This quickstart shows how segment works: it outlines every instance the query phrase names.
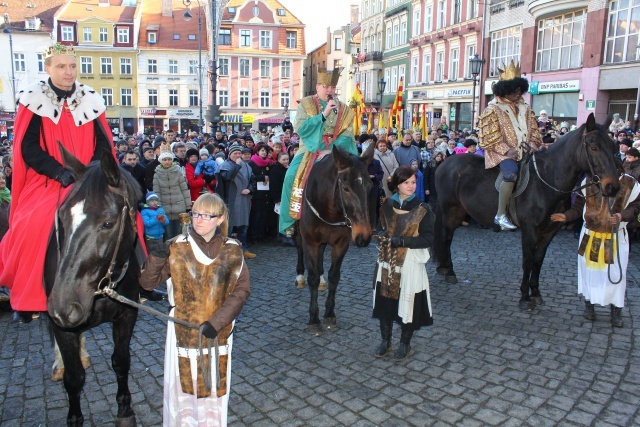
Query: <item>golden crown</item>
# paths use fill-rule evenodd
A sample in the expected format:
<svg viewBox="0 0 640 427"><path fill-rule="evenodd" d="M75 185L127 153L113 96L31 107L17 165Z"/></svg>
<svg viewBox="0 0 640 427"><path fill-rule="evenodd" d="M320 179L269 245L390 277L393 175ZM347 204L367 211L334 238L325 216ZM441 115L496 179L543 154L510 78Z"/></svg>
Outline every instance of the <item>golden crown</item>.
<svg viewBox="0 0 640 427"><path fill-rule="evenodd" d="M519 64L516 66L512 58L508 67L504 67L504 63L503 65L504 69L500 69L498 66L499 76L499 80L510 80L521 77L521 68Z"/></svg>
<svg viewBox="0 0 640 427"><path fill-rule="evenodd" d="M318 83L327 86L337 86L340 75L343 68L338 68L331 71L327 71L326 69L318 69Z"/></svg>
<svg viewBox="0 0 640 427"><path fill-rule="evenodd" d="M49 47L44 53L45 59L55 56L62 55L69 55L76 56L75 50L73 46L64 45L57 43Z"/></svg>

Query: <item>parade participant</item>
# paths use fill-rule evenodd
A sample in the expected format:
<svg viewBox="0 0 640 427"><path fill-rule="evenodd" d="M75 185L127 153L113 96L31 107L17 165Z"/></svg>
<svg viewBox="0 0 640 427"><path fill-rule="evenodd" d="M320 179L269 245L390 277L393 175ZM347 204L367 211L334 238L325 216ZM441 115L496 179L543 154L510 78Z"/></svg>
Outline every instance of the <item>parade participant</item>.
<svg viewBox="0 0 640 427"><path fill-rule="evenodd" d="M77 82L76 53L73 47L56 44L44 51L45 67L49 79L36 82L18 93L18 109L14 129L14 162L12 196L12 206L9 231L0 244L0 286L11 288L11 304L16 313L13 320L29 322L33 312L47 311L47 303L43 285L44 263L47 247L53 226L55 210L64 199L75 177L64 167L59 144L63 146L84 164L102 157L104 150L115 156L111 133L105 117L104 99L95 91L89 87Z"/></svg>
<svg viewBox="0 0 640 427"><path fill-rule="evenodd" d="M604 306L610 305L611 315L611 324L615 327L623 327L621 311L624 305L626 286L626 273L629 255L629 235L626 230L627 223L636 219L640 210L640 186L634 177L624 174L620 180L620 189L614 198L605 198L597 185L588 186L581 191L573 205L567 212L550 215L553 222L570 222L582 216L584 221L579 242L578 255L578 293L585 297L584 317L588 320L595 320L595 303ZM581 184L587 184L586 178Z"/></svg>
<svg viewBox="0 0 640 427"><path fill-rule="evenodd" d="M394 193L383 205L380 210L380 222L383 232L376 236L380 241L380 250L374 273L374 302L373 317L379 319L382 340L374 354L378 357L385 356L391 347L392 327L395 320L401 327L401 335L400 342L393 356L394 360L402 360L408 356L410 349L410 341L415 330L433 324L428 275L424 264L430 259L428 249L433 241L435 216L429 207L416 197L416 171L409 166L401 166L393 175L390 186Z"/></svg>
<svg viewBox="0 0 640 427"><path fill-rule="evenodd" d="M170 315L200 326L203 336L212 340L217 338L216 349L220 359L217 364L213 363L209 373L210 391L205 385L199 354L198 331L168 322L165 352L163 426L197 425L202 426L226 426L231 379L231 360L233 341L233 325L250 295L250 278L248 269L243 259L242 250L236 241L227 237L228 227L228 211L222 199L214 194L208 193L200 196L194 204L191 212L192 222L187 235L182 235L171 241L169 258L150 255L140 279L140 286L149 292L166 279L171 309ZM220 377L220 386L216 387L216 377ZM209 363L216 360L209 355Z"/></svg>
<svg viewBox="0 0 640 427"><path fill-rule="evenodd" d="M489 169L499 165L504 177L499 187L499 198L498 207L494 222L504 229L512 230L516 228L506 215L506 208L510 197L514 189L518 174L518 162L522 160L524 153L530 150L538 150L542 145L536 117L531 109L524 101L522 97L528 90L529 85L527 80L521 77L520 67L511 60L510 65L503 70L498 68L500 75L499 80L491 87L495 97L478 119L480 130L479 138L481 147L485 153L485 167Z"/></svg>
<svg viewBox="0 0 640 427"><path fill-rule="evenodd" d="M290 165L286 175L283 188L279 221L280 232L291 238L294 232L294 223L299 217L301 210L301 198L306 178L313 164L320 156L330 152L334 145L349 153L357 155L357 148L354 140L353 129L353 119L355 114L351 108L334 98L336 87L342 68L331 71L323 70L318 70L318 82L316 86L316 95L306 97L299 101L296 118L295 128L300 137L299 149Z"/></svg>

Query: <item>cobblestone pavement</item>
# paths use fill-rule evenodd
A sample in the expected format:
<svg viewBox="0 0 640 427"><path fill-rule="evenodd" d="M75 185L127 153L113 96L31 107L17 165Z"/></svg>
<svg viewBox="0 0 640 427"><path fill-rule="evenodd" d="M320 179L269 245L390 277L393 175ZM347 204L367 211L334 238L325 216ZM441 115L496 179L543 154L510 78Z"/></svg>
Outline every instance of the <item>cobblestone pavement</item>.
<svg viewBox="0 0 640 427"><path fill-rule="evenodd" d="M640 363L636 319L640 318L639 279L640 243L633 244L623 329L611 328L608 308L597 307L597 321L587 322L580 316L584 305L576 294L576 241L570 231L561 231L550 246L542 273L541 288L545 304L531 313L518 310L520 267L519 233L496 233L471 227L458 230L454 245L454 258L459 284L450 286L435 274L435 263L428 264L435 324L415 334L410 358L396 364L389 358L377 359L370 354L379 340L377 321L371 319L371 278L376 248L351 248L345 261L337 299L338 328L315 338L307 332L309 293L294 287L295 250L274 243L256 245L252 249L259 257L249 261L253 294L236 325L229 418L229 425L284 426L382 425L393 426L575 425L620 426L639 425ZM0 425L5 426L64 426L68 405L62 384L48 380L52 358L45 321L39 320L21 326L10 325L10 313L0 313ZM131 392L139 426L161 425L164 338L166 325L142 312L132 342ZM87 425L114 425L116 379L110 367L111 339L110 325L91 330L87 341L93 364L88 370L82 403ZM163 308L163 303L152 303L155 308ZM394 343L400 334L396 325Z"/></svg>

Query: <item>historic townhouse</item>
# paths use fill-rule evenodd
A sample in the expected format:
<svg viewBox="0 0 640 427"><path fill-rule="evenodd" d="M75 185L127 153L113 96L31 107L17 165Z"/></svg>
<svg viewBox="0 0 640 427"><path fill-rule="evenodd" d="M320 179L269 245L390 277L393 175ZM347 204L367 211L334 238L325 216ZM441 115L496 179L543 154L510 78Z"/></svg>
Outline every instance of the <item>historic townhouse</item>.
<svg viewBox="0 0 640 427"><path fill-rule="evenodd" d="M137 58L138 80L138 95L137 102L139 118L139 128L148 133L153 133L170 128L179 133L200 130L200 112L203 114L203 127L206 120L206 107L209 103L209 80L207 72L210 59L208 45L207 28L204 7L199 8L197 2L193 2L189 11L181 0L143 0L138 11L141 26L138 40L139 54ZM201 20L201 31L198 33L198 13ZM186 11L191 15L191 19L185 17ZM199 37L201 39L199 51Z"/></svg>
<svg viewBox="0 0 640 427"><path fill-rule="evenodd" d="M218 38L218 80L217 91L218 103L224 112L222 124L232 127L237 130L253 126L262 128L280 123L287 112L295 112L296 101L303 96L303 62L306 56L305 51L304 24L294 16L278 0L230 0L223 9Z"/></svg>
<svg viewBox="0 0 640 427"><path fill-rule="evenodd" d="M444 120L451 129L471 128L474 97L473 78L469 65L469 59L473 58L477 51L481 41L482 13L479 0L412 0L409 69L407 82L409 95L407 105L409 116L422 113L422 105L426 104L425 108L430 125ZM476 119L478 114L478 96L482 90L479 85L476 89Z"/></svg>
<svg viewBox="0 0 640 427"><path fill-rule="evenodd" d="M3 61L0 61L0 135L12 134L16 106L14 88L16 93L32 83L47 78L44 68L44 61L43 52L52 43L51 36L53 28L53 15L66 0L37 0L23 1L13 0L0 3L0 50L3 54Z"/></svg>
<svg viewBox="0 0 640 427"><path fill-rule="evenodd" d="M54 18L54 40L61 43L75 46L78 65L78 79L101 93L107 106L106 117L115 135L125 130L129 135L138 131L136 102L137 98L137 70L136 59L139 22L134 21L137 7L137 0L71 0L59 9Z"/></svg>
<svg viewBox="0 0 640 427"><path fill-rule="evenodd" d="M359 55L356 56L358 70L357 71L356 77L362 91L365 103L369 105L374 105L379 108L382 98L382 94L380 91L379 81L384 80L384 75L382 58L384 45L384 20L385 0L364 0L361 4L362 17L360 22L361 34L361 47Z"/></svg>

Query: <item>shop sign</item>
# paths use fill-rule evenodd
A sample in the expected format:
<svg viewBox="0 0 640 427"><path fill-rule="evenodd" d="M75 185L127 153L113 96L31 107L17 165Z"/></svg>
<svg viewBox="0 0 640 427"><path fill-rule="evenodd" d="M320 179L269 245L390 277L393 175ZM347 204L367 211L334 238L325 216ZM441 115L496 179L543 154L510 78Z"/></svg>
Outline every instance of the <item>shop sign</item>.
<svg viewBox="0 0 640 427"><path fill-rule="evenodd" d="M578 92L580 89L580 80L570 80L566 81L556 81L548 82L532 81L530 84L529 92L533 95L545 93L572 92Z"/></svg>
<svg viewBox="0 0 640 427"><path fill-rule="evenodd" d="M428 97L428 92L426 91L412 91L411 94L410 98L413 99L427 99Z"/></svg>
<svg viewBox="0 0 640 427"><path fill-rule="evenodd" d="M450 122L454 122L456 119L456 111L455 107L451 107L450 110Z"/></svg>
<svg viewBox="0 0 640 427"><path fill-rule="evenodd" d="M0 113L0 120L14 120L15 116L15 113Z"/></svg>
<svg viewBox="0 0 640 427"><path fill-rule="evenodd" d="M195 110L187 109L178 109L170 112L170 115L177 117L188 117L195 116L196 114Z"/></svg>
<svg viewBox="0 0 640 427"><path fill-rule="evenodd" d="M235 123L252 124L255 120L254 115L246 114L221 114L221 122L228 123Z"/></svg>
<svg viewBox="0 0 640 427"><path fill-rule="evenodd" d="M587 100L585 103L585 109L588 111L595 111L596 107L596 100Z"/></svg>
<svg viewBox="0 0 640 427"><path fill-rule="evenodd" d="M143 115L155 115L156 113L156 109L152 108L141 108L140 110L140 114Z"/></svg>
<svg viewBox="0 0 640 427"><path fill-rule="evenodd" d="M447 90L446 95L447 93L447 98L458 97L468 97L472 96L472 89L470 88L463 88L461 89L451 89Z"/></svg>

